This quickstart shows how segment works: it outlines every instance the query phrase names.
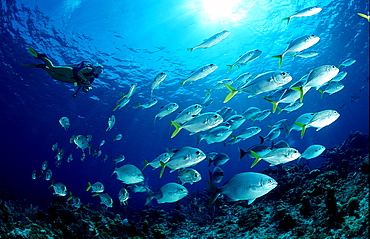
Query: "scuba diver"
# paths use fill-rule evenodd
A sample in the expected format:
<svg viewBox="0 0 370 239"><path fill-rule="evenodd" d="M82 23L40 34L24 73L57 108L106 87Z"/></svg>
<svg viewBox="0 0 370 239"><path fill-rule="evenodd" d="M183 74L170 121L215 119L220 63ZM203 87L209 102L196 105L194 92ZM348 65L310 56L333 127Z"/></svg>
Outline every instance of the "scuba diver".
<svg viewBox="0 0 370 239"><path fill-rule="evenodd" d="M103 66L97 63L93 64L88 61L83 61L76 65L58 66L54 66L52 62L49 60L45 54L40 54L30 46L28 46L28 52L33 56L38 59L42 60L45 64L28 64L22 66L29 67L35 67L44 69L52 78L63 82L72 83L76 86L79 86L73 97L76 97L81 87L84 92L89 92L92 88L91 83L103 72L104 68Z"/></svg>

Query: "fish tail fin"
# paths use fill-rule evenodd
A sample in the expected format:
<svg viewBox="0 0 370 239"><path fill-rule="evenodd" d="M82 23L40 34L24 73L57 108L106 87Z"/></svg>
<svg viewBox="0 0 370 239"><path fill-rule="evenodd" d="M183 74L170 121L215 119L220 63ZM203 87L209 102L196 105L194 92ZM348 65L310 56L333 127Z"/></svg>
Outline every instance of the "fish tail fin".
<svg viewBox="0 0 370 239"><path fill-rule="evenodd" d="M133 107L135 109L139 108L140 106L141 108L141 104L138 102L137 101L137 106Z"/></svg>
<svg viewBox="0 0 370 239"><path fill-rule="evenodd" d="M289 24L291 17L286 17L288 18L284 18L281 20L286 20L287 22L287 26Z"/></svg>
<svg viewBox="0 0 370 239"><path fill-rule="evenodd" d="M96 193L91 196L93 197L100 195L98 194L100 193Z"/></svg>
<svg viewBox="0 0 370 239"><path fill-rule="evenodd" d="M86 190L87 191L89 191L91 187L92 186L90 182L88 182L88 186Z"/></svg>
<svg viewBox="0 0 370 239"><path fill-rule="evenodd" d="M357 13L358 15L368 20L369 23L370 21L370 16L367 15L362 13Z"/></svg>
<svg viewBox="0 0 370 239"><path fill-rule="evenodd" d="M147 196L146 200L145 205L149 204L150 201L155 197L155 193L148 188L146 188L147 192Z"/></svg>
<svg viewBox="0 0 370 239"><path fill-rule="evenodd" d="M70 195L67 199L67 201L69 201L73 198L72 193L73 192L69 191Z"/></svg>
<svg viewBox="0 0 370 239"><path fill-rule="evenodd" d="M115 111L118 109L119 105L118 105L112 110Z"/></svg>
<svg viewBox="0 0 370 239"><path fill-rule="evenodd" d="M301 140L303 138L306 130L307 126L306 124L298 123L300 122L295 122L295 124L301 127L302 127L301 134Z"/></svg>
<svg viewBox="0 0 370 239"><path fill-rule="evenodd" d="M149 164L149 163L145 158L144 160L144 164L145 164L142 170L143 171Z"/></svg>
<svg viewBox="0 0 370 239"><path fill-rule="evenodd" d="M283 54L281 55L276 55L271 57L276 58L280 59L279 60L278 64L279 68L281 68L283 61L284 54L283 56Z"/></svg>
<svg viewBox="0 0 370 239"><path fill-rule="evenodd" d="M91 147L94 145L92 144L88 146L89 155L91 155Z"/></svg>
<svg viewBox="0 0 370 239"><path fill-rule="evenodd" d="M236 94L238 93L238 90L237 90L230 85L226 83L223 84L226 86L226 87L230 92L226 97L224 101L222 102L225 103L232 99L235 95Z"/></svg>
<svg viewBox="0 0 370 239"><path fill-rule="evenodd" d="M338 70L342 65L343 64L338 64L337 66Z"/></svg>
<svg viewBox="0 0 370 239"><path fill-rule="evenodd" d="M122 92L122 96L117 102L117 103L124 99L126 96L126 94Z"/></svg>
<svg viewBox="0 0 370 239"><path fill-rule="evenodd" d="M226 65L228 68L227 73L229 73L231 71L234 66L235 65Z"/></svg>
<svg viewBox="0 0 370 239"><path fill-rule="evenodd" d="M284 112L284 108L276 107L279 109L278 114L280 114L283 110Z"/></svg>
<svg viewBox="0 0 370 239"><path fill-rule="evenodd" d="M188 51L192 52L194 49L195 48L187 48Z"/></svg>
<svg viewBox="0 0 370 239"><path fill-rule="evenodd" d="M211 184L213 181L213 179L212 172L209 170L208 169L210 181Z"/></svg>
<svg viewBox="0 0 370 239"><path fill-rule="evenodd" d="M205 138L202 137L204 136L199 133L197 133L197 141L196 145L197 147L199 143Z"/></svg>
<svg viewBox="0 0 370 239"><path fill-rule="evenodd" d="M185 86L184 85L186 82L186 80L185 80L181 82L180 81L181 86Z"/></svg>
<svg viewBox="0 0 370 239"><path fill-rule="evenodd" d="M267 98L264 98L265 100L273 104L272 114L273 113L275 113L278 106L279 102L274 101Z"/></svg>
<svg viewBox="0 0 370 239"><path fill-rule="evenodd" d="M239 160L241 160L247 153L247 152L240 148L238 148L239 152Z"/></svg>
<svg viewBox="0 0 370 239"><path fill-rule="evenodd" d="M297 91L301 92L300 93L300 103L302 103L304 94L303 93L303 87L302 86L300 87L293 87L290 89Z"/></svg>
<svg viewBox="0 0 370 239"><path fill-rule="evenodd" d="M211 182L207 181L206 182L210 190L210 199L208 205L212 205L214 203L221 193L220 192L220 188L217 187L212 184Z"/></svg>
<svg viewBox="0 0 370 239"><path fill-rule="evenodd" d="M251 154L256 158L252 165L251 164L251 168L255 166L262 158L256 153L254 151L250 150Z"/></svg>
<svg viewBox="0 0 370 239"><path fill-rule="evenodd" d="M287 126L283 129L285 129L286 137L286 138L289 137L290 133L292 129L292 126Z"/></svg>
<svg viewBox="0 0 370 239"><path fill-rule="evenodd" d="M317 90L321 93L320 98L321 99L322 99L324 94L324 90Z"/></svg>
<svg viewBox="0 0 370 239"><path fill-rule="evenodd" d="M261 136L259 136L260 140L260 144L263 144L265 140L265 138Z"/></svg>
<svg viewBox="0 0 370 239"><path fill-rule="evenodd" d="M167 165L161 161L160 160L161 167L162 167L160 172L160 176L158 177L162 178L165 168Z"/></svg>
<svg viewBox="0 0 370 239"><path fill-rule="evenodd" d="M179 124L174 121L169 122L175 127L175 131L172 133L171 138L175 137L179 132L182 128Z"/></svg>
<svg viewBox="0 0 370 239"><path fill-rule="evenodd" d="M54 186L54 179L52 179L52 183L51 184L48 188L48 189Z"/></svg>

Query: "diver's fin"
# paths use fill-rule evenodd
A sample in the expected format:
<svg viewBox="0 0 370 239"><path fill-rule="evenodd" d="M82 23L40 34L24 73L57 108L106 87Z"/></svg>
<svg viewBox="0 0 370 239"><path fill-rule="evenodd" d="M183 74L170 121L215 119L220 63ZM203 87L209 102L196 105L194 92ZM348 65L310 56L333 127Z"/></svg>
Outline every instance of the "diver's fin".
<svg viewBox="0 0 370 239"><path fill-rule="evenodd" d="M28 52L33 56L38 59L42 59L43 57L47 57L46 54L41 54L36 51L33 47L29 46L28 47Z"/></svg>

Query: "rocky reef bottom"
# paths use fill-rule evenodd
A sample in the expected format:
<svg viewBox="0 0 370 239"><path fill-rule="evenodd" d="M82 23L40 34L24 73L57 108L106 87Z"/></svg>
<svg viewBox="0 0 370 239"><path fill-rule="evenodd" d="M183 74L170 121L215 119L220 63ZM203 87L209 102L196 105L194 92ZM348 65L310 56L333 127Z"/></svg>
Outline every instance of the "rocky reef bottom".
<svg viewBox="0 0 370 239"><path fill-rule="evenodd" d="M89 205L83 205L78 209L74 208L62 198L57 198L49 205L47 210L41 210L36 206L15 200L7 200L3 197L4 193L0 193L0 238L130 238L134 239L147 238L204 238L208 239L217 238L323 238L369 238L369 142L368 135L360 132L350 133L346 141L340 145L327 150L323 156L326 160L319 168L311 170L309 166L309 161L303 160L296 164L285 165L272 167L262 172L273 177L280 184L274 191L258 199L255 203L248 205L246 201L226 202L222 197L210 206L206 205L209 199L209 192L191 194L187 202L171 204L168 208L159 207L146 207L141 211L136 211L129 207L120 207L119 212L114 208L107 210L89 208Z"/></svg>

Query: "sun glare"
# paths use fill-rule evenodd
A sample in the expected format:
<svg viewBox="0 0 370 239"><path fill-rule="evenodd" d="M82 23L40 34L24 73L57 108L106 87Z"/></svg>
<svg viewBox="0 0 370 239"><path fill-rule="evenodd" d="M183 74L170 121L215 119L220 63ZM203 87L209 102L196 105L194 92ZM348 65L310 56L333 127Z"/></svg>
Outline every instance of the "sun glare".
<svg viewBox="0 0 370 239"><path fill-rule="evenodd" d="M203 13L206 18L211 21L234 22L240 20L245 17L245 14L241 6L241 1L239 0L203 0Z"/></svg>

